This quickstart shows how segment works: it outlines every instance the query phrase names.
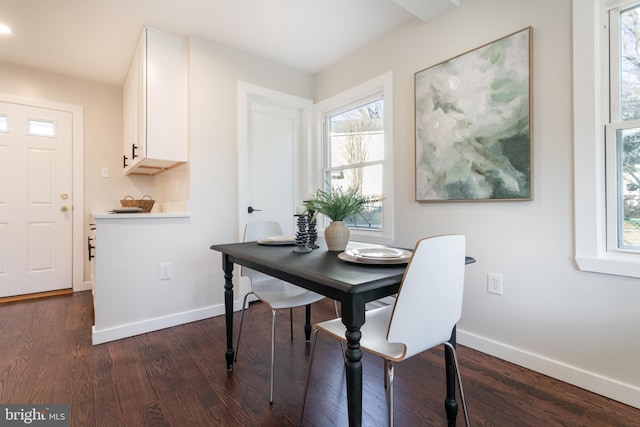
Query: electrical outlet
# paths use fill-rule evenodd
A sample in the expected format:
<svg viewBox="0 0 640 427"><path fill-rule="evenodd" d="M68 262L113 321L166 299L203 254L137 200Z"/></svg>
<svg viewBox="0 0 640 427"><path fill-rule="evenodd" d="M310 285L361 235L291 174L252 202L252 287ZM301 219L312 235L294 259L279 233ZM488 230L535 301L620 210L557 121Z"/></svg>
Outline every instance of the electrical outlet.
<svg viewBox="0 0 640 427"><path fill-rule="evenodd" d="M503 295L503 286L502 275L494 273L487 273L487 292L498 295Z"/></svg>
<svg viewBox="0 0 640 427"><path fill-rule="evenodd" d="M160 270L159 276L160 280L167 280L172 278L172 264L170 263L161 263L159 272Z"/></svg>

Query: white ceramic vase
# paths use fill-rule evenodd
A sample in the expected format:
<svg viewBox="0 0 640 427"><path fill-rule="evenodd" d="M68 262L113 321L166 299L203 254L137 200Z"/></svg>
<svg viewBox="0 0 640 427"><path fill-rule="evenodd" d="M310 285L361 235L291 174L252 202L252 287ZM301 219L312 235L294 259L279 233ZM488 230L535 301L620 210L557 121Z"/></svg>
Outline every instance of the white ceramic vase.
<svg viewBox="0 0 640 427"><path fill-rule="evenodd" d="M331 251L344 251L347 245L349 240L349 236L350 232L344 221L333 221L324 231L324 235L328 250Z"/></svg>

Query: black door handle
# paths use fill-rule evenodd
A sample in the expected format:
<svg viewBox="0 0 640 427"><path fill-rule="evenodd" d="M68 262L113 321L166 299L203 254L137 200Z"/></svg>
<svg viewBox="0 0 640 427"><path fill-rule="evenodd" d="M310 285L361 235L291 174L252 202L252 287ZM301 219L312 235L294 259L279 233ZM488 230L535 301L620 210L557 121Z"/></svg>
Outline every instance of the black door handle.
<svg viewBox="0 0 640 427"><path fill-rule="evenodd" d="M259 209L254 209L253 207L249 206L247 210L249 214L253 213L255 211L262 211Z"/></svg>
<svg viewBox="0 0 640 427"><path fill-rule="evenodd" d="M92 244L92 240L95 240L90 237L88 237L88 246L87 244L88 250L88 260L90 261L94 258L95 258L93 251L95 248L94 244L93 246Z"/></svg>

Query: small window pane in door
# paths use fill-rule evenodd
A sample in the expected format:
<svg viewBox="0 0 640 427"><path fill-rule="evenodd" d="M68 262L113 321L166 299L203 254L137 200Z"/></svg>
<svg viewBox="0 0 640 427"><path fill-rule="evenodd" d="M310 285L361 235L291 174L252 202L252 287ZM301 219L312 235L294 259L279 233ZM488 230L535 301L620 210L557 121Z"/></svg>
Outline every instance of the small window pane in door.
<svg viewBox="0 0 640 427"><path fill-rule="evenodd" d="M40 120L34 119L29 119L28 126L28 134L38 136L55 137L56 133L55 122L51 121Z"/></svg>
<svg viewBox="0 0 640 427"><path fill-rule="evenodd" d="M7 120L7 116L5 115L0 115L0 132L7 132L8 130Z"/></svg>

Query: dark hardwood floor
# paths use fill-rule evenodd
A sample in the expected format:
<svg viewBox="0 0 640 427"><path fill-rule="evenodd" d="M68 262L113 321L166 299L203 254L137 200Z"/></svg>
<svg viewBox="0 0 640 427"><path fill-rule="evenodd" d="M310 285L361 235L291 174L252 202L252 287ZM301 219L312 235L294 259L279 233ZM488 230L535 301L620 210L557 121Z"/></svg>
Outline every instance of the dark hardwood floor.
<svg viewBox="0 0 640 427"><path fill-rule="evenodd" d="M71 426L108 427L133 426L296 426L300 408L309 348L305 342L302 328L303 308L294 313L299 325L293 343L288 335L288 312L277 315L276 386L273 406L269 404L269 309L262 303L252 303L247 316L239 356L232 374L227 373L224 360L225 330L222 316L96 346L91 345L92 301L90 291L71 295L0 304L0 403L52 404L65 403L70 404ZM640 410L622 404L459 345L460 362L472 426L640 426ZM445 394L442 349L434 349L396 365L396 426L447 426L443 403ZM345 388L339 343L320 336L305 415L305 426L347 426ZM363 425L386 426L386 399L383 384L383 363L377 358L365 353L363 361L364 401ZM314 305L313 321L329 318L334 307L326 300ZM460 412L457 425L465 425Z"/></svg>

